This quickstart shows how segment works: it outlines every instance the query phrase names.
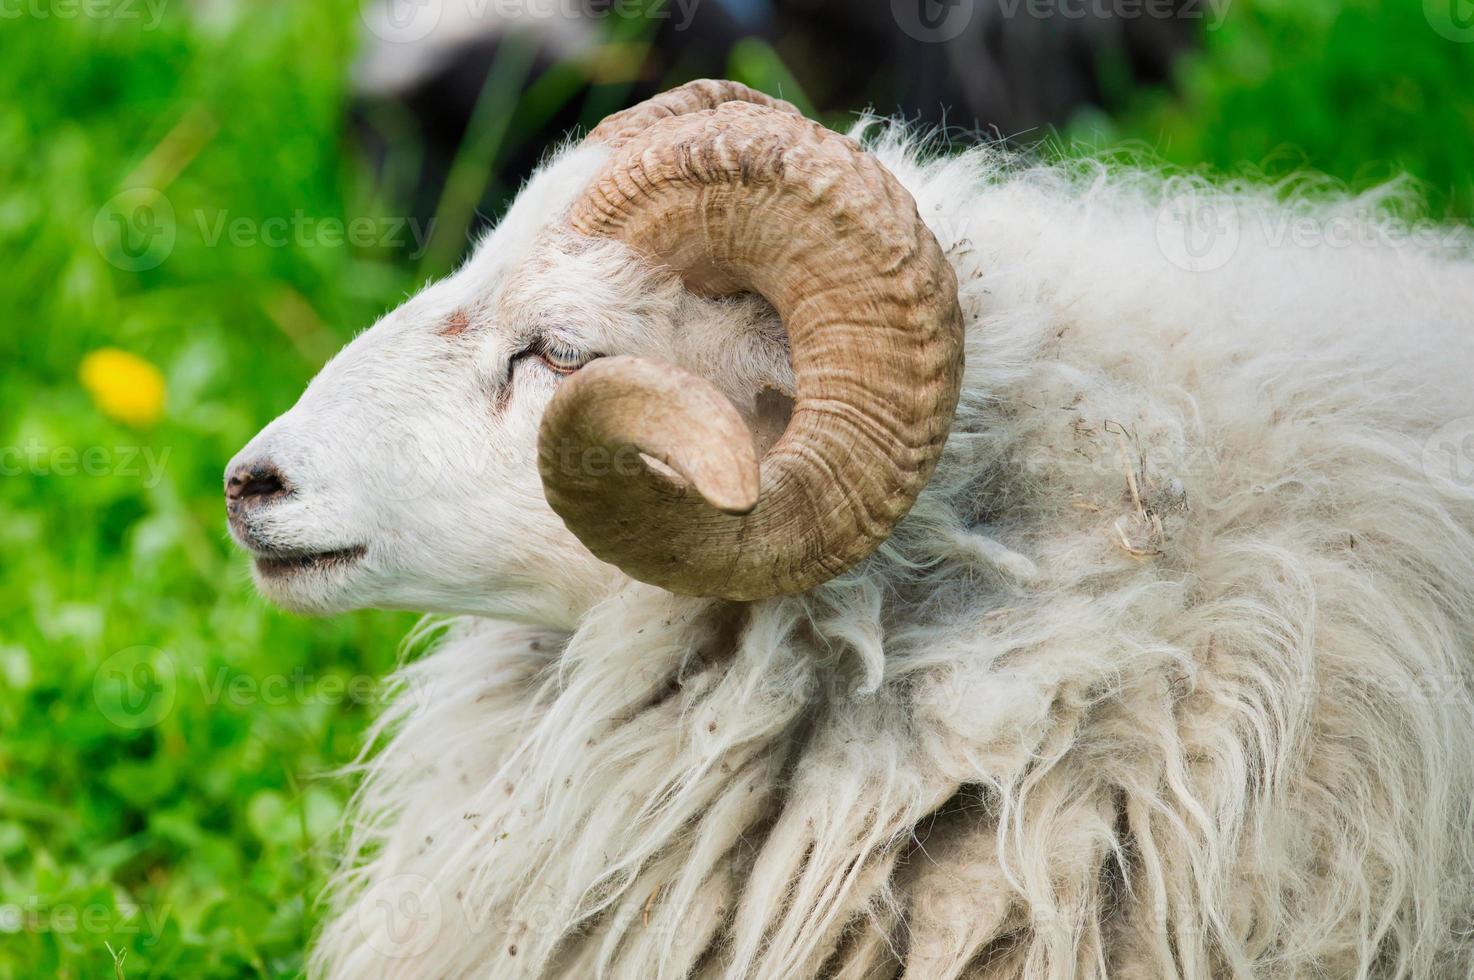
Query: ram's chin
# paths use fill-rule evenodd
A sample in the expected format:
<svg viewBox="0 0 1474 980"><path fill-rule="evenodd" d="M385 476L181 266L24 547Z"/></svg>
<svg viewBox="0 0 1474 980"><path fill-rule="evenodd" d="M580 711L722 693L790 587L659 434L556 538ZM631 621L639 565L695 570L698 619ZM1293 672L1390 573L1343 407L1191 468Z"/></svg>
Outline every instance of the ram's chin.
<svg viewBox="0 0 1474 980"><path fill-rule="evenodd" d="M362 606L353 585L364 556L365 548L356 547L330 551L289 553L254 556L251 574L258 590L270 601L288 611L302 615L323 616L346 612Z"/></svg>

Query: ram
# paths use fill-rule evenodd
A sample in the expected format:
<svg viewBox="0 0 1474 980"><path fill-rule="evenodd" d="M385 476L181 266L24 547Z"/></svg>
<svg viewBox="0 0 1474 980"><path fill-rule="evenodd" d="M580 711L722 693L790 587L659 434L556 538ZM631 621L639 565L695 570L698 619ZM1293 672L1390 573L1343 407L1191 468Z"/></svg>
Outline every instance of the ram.
<svg viewBox="0 0 1474 980"><path fill-rule="evenodd" d="M932 156L900 127L872 121L844 137L741 85L698 81L619 114L549 160L458 272L424 289L350 344L228 467L229 522L266 596L288 609L320 614L376 605L442 614L372 734L314 971L343 977L1453 977L1471 970L1474 581L1474 241L1467 230L1405 224L1404 193L1222 186L1096 164L1025 164L990 148Z"/></svg>

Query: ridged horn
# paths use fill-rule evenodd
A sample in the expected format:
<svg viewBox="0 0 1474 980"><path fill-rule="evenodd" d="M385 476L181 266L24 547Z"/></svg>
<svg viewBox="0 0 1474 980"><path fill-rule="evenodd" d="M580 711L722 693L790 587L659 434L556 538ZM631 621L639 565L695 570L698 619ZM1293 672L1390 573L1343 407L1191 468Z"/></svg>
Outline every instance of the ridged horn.
<svg viewBox="0 0 1474 980"><path fill-rule="evenodd" d="M671 365L625 356L596 360L563 382L542 419L539 444L540 469L547 501L592 553L636 578L682 594L752 600L810 590L870 555L908 512L936 465L955 410L961 380L963 332L955 276L905 188L856 142L787 111L744 100L681 114L660 113L627 137L568 215L578 234L615 238L677 272L691 289L714 296L752 291L768 299L787 328L796 383L795 407L784 433L759 464L750 431L732 404L710 384Z"/></svg>
<svg viewBox="0 0 1474 980"><path fill-rule="evenodd" d="M629 108L610 115L600 122L585 138L585 143L601 143L616 149L648 130L651 126L663 119L715 108L729 102L740 102L759 105L794 115L801 115L798 109L789 102L771 97L740 83L727 80L699 79L667 91Z"/></svg>

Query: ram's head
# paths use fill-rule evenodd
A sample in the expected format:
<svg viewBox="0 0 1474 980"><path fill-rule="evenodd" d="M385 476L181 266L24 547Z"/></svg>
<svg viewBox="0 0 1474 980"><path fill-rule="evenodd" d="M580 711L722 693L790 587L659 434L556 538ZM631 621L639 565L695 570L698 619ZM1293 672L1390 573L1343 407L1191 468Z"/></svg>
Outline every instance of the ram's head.
<svg viewBox="0 0 1474 980"><path fill-rule="evenodd" d="M959 393L962 333L955 278L906 190L862 147L801 117L792 107L728 82L697 82L607 119L584 142L539 173L462 268L384 317L327 365L294 407L253 438L226 470L231 533L254 554L259 587L285 607L316 613L371 606L484 614L564 625L626 575L684 594L753 599L811 589L870 554L908 511L938 459Z"/></svg>

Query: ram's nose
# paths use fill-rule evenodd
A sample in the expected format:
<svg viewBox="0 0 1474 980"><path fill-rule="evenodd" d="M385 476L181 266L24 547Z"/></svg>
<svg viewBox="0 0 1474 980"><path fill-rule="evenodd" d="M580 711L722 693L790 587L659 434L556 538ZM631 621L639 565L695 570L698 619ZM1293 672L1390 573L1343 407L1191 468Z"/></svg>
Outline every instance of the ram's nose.
<svg viewBox="0 0 1474 980"><path fill-rule="evenodd" d="M233 463L227 470L225 478L225 494L228 512L233 516L274 501L286 495L290 488L279 467L269 459L257 459L249 461Z"/></svg>

